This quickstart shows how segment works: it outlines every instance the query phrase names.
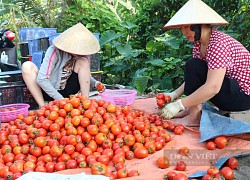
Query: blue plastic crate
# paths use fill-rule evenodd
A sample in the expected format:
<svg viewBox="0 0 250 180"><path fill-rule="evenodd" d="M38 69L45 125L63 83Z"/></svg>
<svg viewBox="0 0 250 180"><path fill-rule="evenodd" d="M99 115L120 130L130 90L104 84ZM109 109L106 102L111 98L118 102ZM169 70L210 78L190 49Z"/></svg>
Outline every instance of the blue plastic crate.
<svg viewBox="0 0 250 180"><path fill-rule="evenodd" d="M35 34L36 28L31 28L31 27L29 28L22 28L18 30L19 34L20 42L27 42L27 41L35 38Z"/></svg>
<svg viewBox="0 0 250 180"><path fill-rule="evenodd" d="M34 39L44 38L46 34L46 32L45 28L35 28L35 34Z"/></svg>
<svg viewBox="0 0 250 180"><path fill-rule="evenodd" d="M93 33L93 35L97 38L98 42L100 38L100 33Z"/></svg>
<svg viewBox="0 0 250 180"><path fill-rule="evenodd" d="M28 42L26 41L30 40L46 37L50 37L48 36L53 35L57 33L57 28L47 28L31 27L25 27L27 28L22 28L18 30L19 34L20 43L21 42Z"/></svg>
<svg viewBox="0 0 250 180"><path fill-rule="evenodd" d="M33 40L28 40L29 55L33 56L33 53L37 51L38 51L38 40L36 39L31 39Z"/></svg>
<svg viewBox="0 0 250 180"><path fill-rule="evenodd" d="M57 28L44 28L45 32L45 37L49 37L57 33Z"/></svg>
<svg viewBox="0 0 250 180"><path fill-rule="evenodd" d="M53 39L57 37L57 36L61 34L62 33L55 33L57 34L50 35L49 38L49 45L50 45L54 44L52 43Z"/></svg>
<svg viewBox="0 0 250 180"><path fill-rule="evenodd" d="M37 51L33 53L32 57L32 61L38 68L39 69L41 65L43 58L43 53L45 52L41 51Z"/></svg>

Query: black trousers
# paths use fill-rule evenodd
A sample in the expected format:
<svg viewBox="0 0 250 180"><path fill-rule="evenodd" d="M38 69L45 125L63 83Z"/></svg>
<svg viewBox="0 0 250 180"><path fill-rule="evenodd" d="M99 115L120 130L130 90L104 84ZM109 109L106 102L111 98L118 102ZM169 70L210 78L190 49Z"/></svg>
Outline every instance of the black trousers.
<svg viewBox="0 0 250 180"><path fill-rule="evenodd" d="M250 108L250 96L246 95L240 88L236 79L231 79L227 77L225 77L221 88L218 94L216 95L212 98L210 100L215 106L222 110L227 111L240 111L249 110ZM184 93L185 95L189 95L195 91L206 82L208 69L206 62L202 60L194 58L191 58L186 62L184 72L184 78L185 84Z"/></svg>
<svg viewBox="0 0 250 180"><path fill-rule="evenodd" d="M67 83L64 89L62 90L57 91L65 98L71 96L69 95L75 94L80 90L80 86L78 78L78 74L73 71L71 75L67 81ZM42 93L45 101L52 101L55 100L46 93L42 90Z"/></svg>

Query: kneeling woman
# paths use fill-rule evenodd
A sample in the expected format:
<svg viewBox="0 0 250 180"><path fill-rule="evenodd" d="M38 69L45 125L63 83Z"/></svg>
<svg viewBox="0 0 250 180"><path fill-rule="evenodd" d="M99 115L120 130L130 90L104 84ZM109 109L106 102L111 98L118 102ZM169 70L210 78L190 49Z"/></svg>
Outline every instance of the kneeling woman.
<svg viewBox="0 0 250 180"><path fill-rule="evenodd" d="M184 72L184 83L172 93L175 100L183 94L186 94L185 98L180 99L165 106L162 111L162 116L169 119L180 115L180 110L184 116L177 121L186 124L197 124L201 117L202 102L210 101L222 111L241 111L250 109L250 53L242 44L228 35L213 28L212 25L224 25L228 24L224 19L203 2L199 0L189 0L170 20L165 26L165 28L180 28L182 32L190 42L194 42L193 49L193 57L186 62ZM191 9L189 7L198 7L203 10ZM188 17L181 19L178 17ZM200 17L206 17L204 19Z"/></svg>
<svg viewBox="0 0 250 180"><path fill-rule="evenodd" d="M22 68L22 72L23 78L29 90L40 107L44 105L45 101L51 101L55 99L59 99L67 97L80 91L84 96L88 97L90 89L90 85L97 87L100 82L95 80L90 73L90 55L96 53L100 50L100 46L98 41L96 37L82 24L78 23L65 31L53 40L53 45L49 47L46 53L40 68L39 70L33 62L28 62L23 63Z"/></svg>

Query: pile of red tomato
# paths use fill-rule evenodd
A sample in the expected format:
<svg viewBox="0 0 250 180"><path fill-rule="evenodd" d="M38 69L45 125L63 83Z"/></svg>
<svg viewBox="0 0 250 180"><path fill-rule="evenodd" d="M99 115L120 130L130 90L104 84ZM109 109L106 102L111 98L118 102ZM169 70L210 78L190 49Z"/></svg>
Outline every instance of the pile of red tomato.
<svg viewBox="0 0 250 180"><path fill-rule="evenodd" d="M17 110L15 107L10 107L6 108L0 108L0 112L5 112Z"/></svg>
<svg viewBox="0 0 250 180"><path fill-rule="evenodd" d="M220 168L222 169L220 171L217 167L211 166L211 167L207 169L207 173L202 177L202 180L210 180L208 179L218 180L220 179L220 175L224 177L227 180L233 180L234 178L234 174L233 170L237 168L238 166L238 160L236 158L232 157L230 157L226 162L224 167Z"/></svg>
<svg viewBox="0 0 250 180"><path fill-rule="evenodd" d="M167 104L171 102L171 97L168 95L163 94L165 93L159 93L156 95L157 105L159 108L162 108Z"/></svg>
<svg viewBox="0 0 250 180"><path fill-rule="evenodd" d="M137 110L132 110L129 106L119 107L103 100L89 99L79 94L67 98L53 101L38 110L30 111L27 116L19 114L16 119L0 129L0 146L1 150L0 159L0 177L16 179L24 174L32 171L41 172L53 172L66 169L83 168L90 167L92 174L99 174L108 176L112 179L129 177L139 175L139 171L125 168L125 161L135 158L141 159L162 149L166 143L170 141L171 137L169 133L165 131L162 125L162 120L158 115L145 113ZM113 168L108 169L111 164Z"/></svg>
<svg viewBox="0 0 250 180"><path fill-rule="evenodd" d="M215 150L216 148L220 149L224 149L228 144L228 140L226 136L219 136L215 138L208 141L206 145L207 149L210 150Z"/></svg>

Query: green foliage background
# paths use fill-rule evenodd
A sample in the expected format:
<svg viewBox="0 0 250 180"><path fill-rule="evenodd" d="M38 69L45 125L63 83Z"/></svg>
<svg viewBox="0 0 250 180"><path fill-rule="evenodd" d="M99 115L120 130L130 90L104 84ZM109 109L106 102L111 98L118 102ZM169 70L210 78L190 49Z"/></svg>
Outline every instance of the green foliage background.
<svg viewBox="0 0 250 180"><path fill-rule="evenodd" d="M173 15L185 4L186 0L151 0L149 1L141 0L42 0L4 0L0 4L0 20L9 19L11 23L11 28L17 32L18 28L35 26L44 27L56 27L61 32L80 21L94 33L100 33L101 55L101 66L104 73L102 81L110 84L117 83L136 88L141 94L156 90L170 90L176 88L182 83L183 75L183 67L187 59L191 57L191 52L192 44L188 43L187 41L178 30L171 30L167 31L162 28ZM231 24L228 26L216 28L229 34L238 40L250 51L250 36L249 32L250 26L250 4L249 0L204 0L209 6L215 10Z"/></svg>

